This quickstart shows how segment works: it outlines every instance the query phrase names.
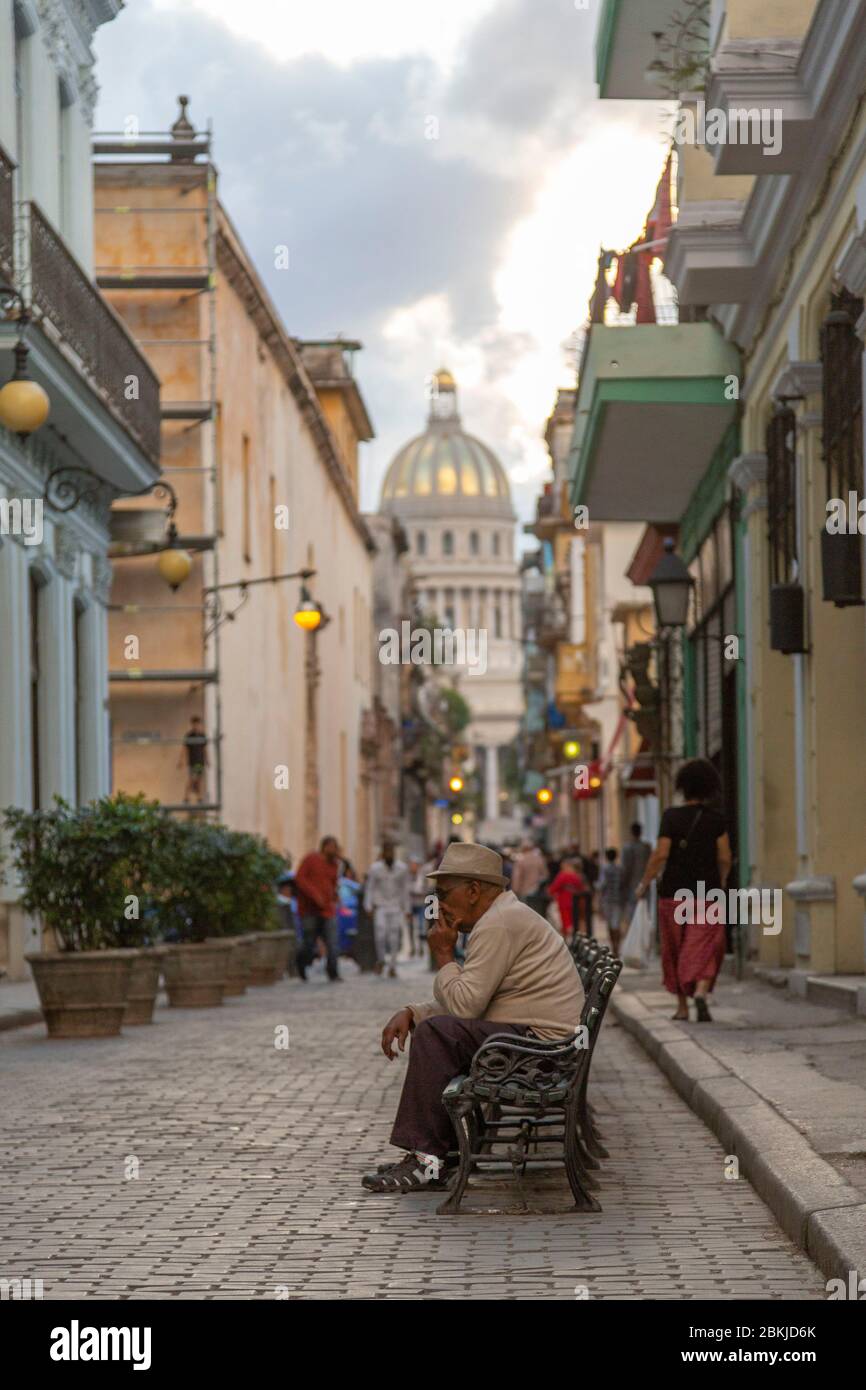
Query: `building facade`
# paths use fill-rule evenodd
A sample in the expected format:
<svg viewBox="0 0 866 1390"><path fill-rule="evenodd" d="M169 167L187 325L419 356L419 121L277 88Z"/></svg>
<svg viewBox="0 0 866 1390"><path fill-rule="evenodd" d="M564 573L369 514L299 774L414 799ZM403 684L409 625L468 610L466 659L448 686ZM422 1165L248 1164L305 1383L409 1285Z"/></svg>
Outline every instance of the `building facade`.
<svg viewBox="0 0 866 1390"><path fill-rule="evenodd" d="M233 827L263 834L274 848L299 858L325 833L335 833L359 868L365 868L375 831L364 765L364 714L372 708L372 568L375 544L358 508L359 444L373 435L352 365L358 343L296 341L289 336L217 193L209 133L192 129L183 99L180 117L141 159L121 140L100 137L95 146L97 270L100 281L154 364L163 384L162 424L163 476L175 492L178 545L192 556L192 573L173 593L167 588L146 545L137 544L116 564L110 644L114 787L145 792L178 811L215 816ZM184 806L186 773L183 741L194 715L202 719L209 753L203 804ZM301 631L292 618L300 600L301 572L323 615L318 631ZM143 522L119 510L114 523L118 537Z"/></svg>
<svg viewBox="0 0 866 1390"><path fill-rule="evenodd" d="M866 784L866 745L860 706L866 660L862 536L857 512L866 487L863 470L864 211L866 207L866 128L859 82L866 50L866 19L860 4L799 0L784 5L715 0L706 6L707 36L698 66L701 96L683 96L675 129L678 216L664 251L666 274L674 284L693 349L664 393L688 407L694 442L687 460L679 453L674 418L664 430L665 396L649 376L669 376L680 347L672 339L662 372L644 372L645 394L636 426L648 434L651 423L670 460L681 458L680 480L689 495L675 496L658 460L667 520L678 523L681 555L693 572L695 598L683 648L683 750L713 757L725 780L730 819L736 831L738 883L782 892L784 906L781 932L751 924L746 944L764 965L786 968L799 993L828 990L854 1012L864 974L863 848L849 817ZM647 97L644 73L658 53L656 30L668 33L667 52L677 52L677 7L661 5L652 20L627 3L605 3L599 35L599 79L605 95ZM723 116L713 141L699 136L699 103Z"/></svg>
<svg viewBox="0 0 866 1390"><path fill-rule="evenodd" d="M27 370L49 395L48 421L25 440L0 426L0 709L0 806L49 807L56 795L74 804L86 802L110 790L106 606L110 584L108 509L113 496L146 488L159 474L159 384L146 358L93 284L90 128L96 91L90 42L98 25L113 18L122 6L112 0L73 3L0 0L0 349L0 381L10 378L18 335L28 350ZM26 978L25 951L39 948L38 932L16 906L17 886L12 876L0 889L0 965L11 979ZM23 306L29 318L24 328L19 317Z"/></svg>

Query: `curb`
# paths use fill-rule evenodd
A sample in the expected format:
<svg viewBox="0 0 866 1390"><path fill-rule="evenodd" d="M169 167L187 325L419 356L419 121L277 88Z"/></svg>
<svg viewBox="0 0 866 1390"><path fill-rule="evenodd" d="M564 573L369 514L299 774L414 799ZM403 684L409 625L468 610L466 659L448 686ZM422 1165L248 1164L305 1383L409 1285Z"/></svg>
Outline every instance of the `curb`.
<svg viewBox="0 0 866 1390"><path fill-rule="evenodd" d="M43 1016L41 1008L21 1009L0 1013L0 1032L7 1031L20 1027L28 1026L43 1021Z"/></svg>
<svg viewBox="0 0 866 1390"><path fill-rule="evenodd" d="M687 1037L667 1019L659 1019L634 995L614 992L609 1005L618 1022L636 1039L673 1084L678 1093L719 1139L726 1152L738 1157L741 1169L789 1237L813 1260L827 1277L847 1279L850 1270L866 1276L866 1205L862 1194L848 1184L835 1168L818 1155L801 1133L757 1093L698 1043Z"/></svg>

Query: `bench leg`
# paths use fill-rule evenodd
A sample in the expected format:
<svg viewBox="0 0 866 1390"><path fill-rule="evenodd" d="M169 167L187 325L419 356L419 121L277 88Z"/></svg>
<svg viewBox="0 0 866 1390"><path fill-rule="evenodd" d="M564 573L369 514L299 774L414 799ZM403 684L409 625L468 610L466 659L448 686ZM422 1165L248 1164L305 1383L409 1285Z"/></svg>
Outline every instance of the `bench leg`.
<svg viewBox="0 0 866 1390"><path fill-rule="evenodd" d="M578 1157L576 1115L572 1112L567 1118L564 1149L565 1167L570 1187L575 1200L575 1206L577 1210L598 1212L602 1210L600 1203L593 1197L585 1182L585 1175L582 1171Z"/></svg>
<svg viewBox="0 0 866 1390"><path fill-rule="evenodd" d="M460 1205L466 1188L472 1167L472 1131L470 1127L471 1104L458 1101L454 1103L445 1103L456 1132L459 1152L459 1163L456 1175L445 1199L437 1208L437 1214L459 1215Z"/></svg>
<svg viewBox="0 0 866 1390"><path fill-rule="evenodd" d="M578 1120L584 1148L596 1159L609 1158L609 1152L601 1141L599 1133L592 1116L586 1093L586 1078L584 1078L579 1094L578 1105Z"/></svg>

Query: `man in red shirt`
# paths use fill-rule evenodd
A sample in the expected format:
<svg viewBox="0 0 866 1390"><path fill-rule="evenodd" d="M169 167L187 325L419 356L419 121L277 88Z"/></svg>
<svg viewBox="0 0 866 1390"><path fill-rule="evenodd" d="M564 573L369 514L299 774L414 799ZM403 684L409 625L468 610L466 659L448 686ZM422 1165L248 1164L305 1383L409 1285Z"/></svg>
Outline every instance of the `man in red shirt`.
<svg viewBox="0 0 866 1390"><path fill-rule="evenodd" d="M340 981L337 966L337 885L340 862L340 853L337 838L327 835L321 842L319 851L310 853L304 857L296 873L294 884L303 937L303 943L297 959L297 967L301 980L307 979L306 972L315 957L317 940L324 940L327 953L327 974L330 981Z"/></svg>

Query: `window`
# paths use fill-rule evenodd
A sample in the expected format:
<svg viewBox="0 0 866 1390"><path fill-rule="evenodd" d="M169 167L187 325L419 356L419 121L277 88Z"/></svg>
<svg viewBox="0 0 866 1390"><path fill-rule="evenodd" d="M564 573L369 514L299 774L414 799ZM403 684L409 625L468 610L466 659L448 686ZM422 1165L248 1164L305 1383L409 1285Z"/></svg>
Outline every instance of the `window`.
<svg viewBox="0 0 866 1390"><path fill-rule="evenodd" d="M276 480L272 473L269 478L270 558L270 576L277 576L277 539L276 516Z"/></svg>
<svg viewBox="0 0 866 1390"><path fill-rule="evenodd" d="M499 556L500 552L500 537L498 533L494 533L492 540L492 548L494 556Z"/></svg>
<svg viewBox="0 0 866 1390"><path fill-rule="evenodd" d="M479 553L480 546L478 533L474 531L470 533L470 552L473 556L477 556Z"/></svg>
<svg viewBox="0 0 866 1390"><path fill-rule="evenodd" d="M242 439L242 548L243 558L246 563L251 563L252 556L251 525L251 475L250 440L248 434L243 434Z"/></svg>
<svg viewBox="0 0 866 1390"><path fill-rule="evenodd" d="M844 290L831 296L831 310L821 329L821 358L823 369L823 439L828 498L842 499L847 506L849 492L861 493L863 481L863 415L862 370L863 344L856 332L856 325L863 312L865 302Z"/></svg>
<svg viewBox="0 0 866 1390"><path fill-rule="evenodd" d="M419 531L416 536L416 553L420 556L425 556L427 552L427 540L426 533L422 531Z"/></svg>
<svg viewBox="0 0 866 1390"><path fill-rule="evenodd" d="M796 501L796 418L793 409L787 403L779 403L767 428L766 445L767 463L768 533L771 584L793 583L796 575L797 546L796 531L797 514Z"/></svg>
<svg viewBox="0 0 866 1390"><path fill-rule="evenodd" d="M454 545L453 534L449 531L443 532L442 545L443 554L447 556L453 555L454 551Z"/></svg>
<svg viewBox="0 0 866 1390"><path fill-rule="evenodd" d="M495 599L494 614L494 638L501 638L503 634L502 610L499 595L497 594Z"/></svg>

